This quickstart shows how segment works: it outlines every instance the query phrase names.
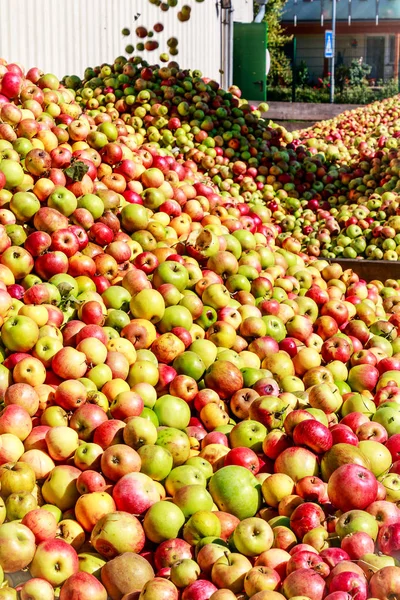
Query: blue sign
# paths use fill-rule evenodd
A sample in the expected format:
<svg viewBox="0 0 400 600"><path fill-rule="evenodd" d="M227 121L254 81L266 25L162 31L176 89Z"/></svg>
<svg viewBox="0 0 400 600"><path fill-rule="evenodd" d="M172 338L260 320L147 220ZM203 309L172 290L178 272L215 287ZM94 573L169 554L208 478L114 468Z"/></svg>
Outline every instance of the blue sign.
<svg viewBox="0 0 400 600"><path fill-rule="evenodd" d="M333 56L333 31L329 30L325 30L325 58L332 58Z"/></svg>

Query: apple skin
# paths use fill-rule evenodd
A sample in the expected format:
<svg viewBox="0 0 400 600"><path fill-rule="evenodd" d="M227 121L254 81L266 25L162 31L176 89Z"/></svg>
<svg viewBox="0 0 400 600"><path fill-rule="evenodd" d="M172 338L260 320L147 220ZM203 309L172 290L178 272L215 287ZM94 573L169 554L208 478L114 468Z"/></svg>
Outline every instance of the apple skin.
<svg viewBox="0 0 400 600"><path fill-rule="evenodd" d="M83 572L79 572L70 576L62 586L59 596L60 600L79 600L87 598L89 600L107 600L107 592L104 586L91 574Z"/></svg>
<svg viewBox="0 0 400 600"><path fill-rule="evenodd" d="M400 581L399 577L400 573L400 568L396 566L389 566L381 569L373 575L369 583L370 595L379 599L380 600L389 600L393 594L397 595L400 590Z"/></svg>
<svg viewBox="0 0 400 600"><path fill-rule="evenodd" d="M143 529L138 519L131 514L121 511L115 511L104 516L97 522L92 531L91 536L91 543L97 552L109 560L125 552L133 552L140 553L143 549L145 542L145 537Z"/></svg>
<svg viewBox="0 0 400 600"><path fill-rule="evenodd" d="M112 600L121 600L125 594L129 594L133 590L141 590L147 582L154 578L154 570L148 561L140 555L132 553L123 553L105 564L102 569L101 574L101 580ZM122 572L125 575L121 576Z"/></svg>
<svg viewBox="0 0 400 600"><path fill-rule="evenodd" d="M361 466L350 464L339 466L330 477L328 481L328 496L335 507L345 512L349 510L358 509L362 510L368 507L377 498L378 486L377 480L371 471Z"/></svg>
<svg viewBox="0 0 400 600"><path fill-rule="evenodd" d="M214 501L220 510L227 512L237 517L241 520L249 517L253 517L261 506L261 497L260 484L250 471L244 467L238 466L228 466L220 469L214 474L209 483L209 489Z"/></svg>
<svg viewBox="0 0 400 600"><path fill-rule="evenodd" d="M5 573L13 573L25 569L32 560L34 556L36 547L34 535L29 528L22 524L17 522L10 522L0 525L0 539L1 543L0 552L0 565Z"/></svg>
<svg viewBox="0 0 400 600"><path fill-rule="evenodd" d="M283 584L282 591L286 598L291 598L294 596L304 596L313 600L322 600L326 594L326 587L325 580L317 573L310 569L300 569L288 575Z"/></svg>

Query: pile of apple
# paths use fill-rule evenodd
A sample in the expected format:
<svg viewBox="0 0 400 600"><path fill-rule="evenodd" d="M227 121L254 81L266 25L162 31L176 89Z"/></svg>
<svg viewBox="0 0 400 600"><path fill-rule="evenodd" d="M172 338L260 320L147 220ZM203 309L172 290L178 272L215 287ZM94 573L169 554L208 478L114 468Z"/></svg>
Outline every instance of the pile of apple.
<svg viewBox="0 0 400 600"><path fill-rule="evenodd" d="M86 70L84 82L75 76L64 77L64 83L76 90L76 101L95 119L105 112L130 124L155 147L166 153L178 152L178 158L189 160L196 164L198 170L209 175L222 194L242 199L251 205L267 204L280 234L277 239L278 246L290 235L298 240L303 251L312 256L331 259L336 257L398 260L400 253L400 228L395 218L398 207L398 177L399 167L398 146L399 126L398 97L393 98L348 112L332 120L318 124L312 129L292 134L259 117L268 108L262 104L256 110L240 97L240 91L234 86L226 93L215 82L202 78L200 72L180 70L175 62L163 67L151 66L135 56L128 58L118 57L113 63ZM168 42L170 49L177 48L178 40L172 37ZM148 32L144 27L137 27L137 35L146 36Z"/></svg>
<svg viewBox="0 0 400 600"><path fill-rule="evenodd" d="M400 284L395 280L364 282L353 272L319 258L317 252L296 233L297 220L320 236L322 221L332 235L363 220L361 193L352 205L331 202L314 186L319 179L330 190L320 168L352 176L352 166L307 150L281 128L266 124L248 104L194 73L180 71L177 66L140 68L122 58L88 77L82 89L74 78L62 85L55 76L4 62L0 65L0 358L0 600L285 600L392 600L400 595L400 309ZM396 219L397 193L378 190L368 201L376 200L386 219ZM297 199L276 169L295 174L307 185ZM105 81L113 73L134 78L134 91ZM103 81L113 89L102 99ZM358 222L344 223L347 214Z"/></svg>

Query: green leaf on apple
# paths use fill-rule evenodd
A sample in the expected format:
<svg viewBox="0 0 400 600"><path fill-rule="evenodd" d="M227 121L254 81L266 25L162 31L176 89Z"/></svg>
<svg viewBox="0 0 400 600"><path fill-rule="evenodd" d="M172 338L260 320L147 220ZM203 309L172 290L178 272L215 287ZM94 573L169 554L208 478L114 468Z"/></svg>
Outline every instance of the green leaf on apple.
<svg viewBox="0 0 400 600"><path fill-rule="evenodd" d="M83 161L77 161L74 162L71 166L64 170L64 174L75 182L82 181L84 175L88 172L89 168Z"/></svg>

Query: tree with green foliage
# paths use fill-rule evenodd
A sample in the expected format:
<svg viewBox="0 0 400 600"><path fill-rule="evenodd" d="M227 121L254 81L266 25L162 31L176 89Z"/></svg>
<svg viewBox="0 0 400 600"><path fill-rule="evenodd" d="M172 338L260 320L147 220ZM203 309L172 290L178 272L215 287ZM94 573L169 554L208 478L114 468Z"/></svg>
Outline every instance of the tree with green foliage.
<svg viewBox="0 0 400 600"><path fill-rule="evenodd" d="M268 25L268 48L270 53L271 63L270 71L268 77L269 81L269 85L273 86L280 85L290 85L292 80L292 75L291 62L284 52L284 46L292 40L292 36L285 33L285 30L281 23L282 13L286 0L269 0L266 9L264 20ZM257 14L259 9L259 4L255 1L254 4L255 14Z"/></svg>

